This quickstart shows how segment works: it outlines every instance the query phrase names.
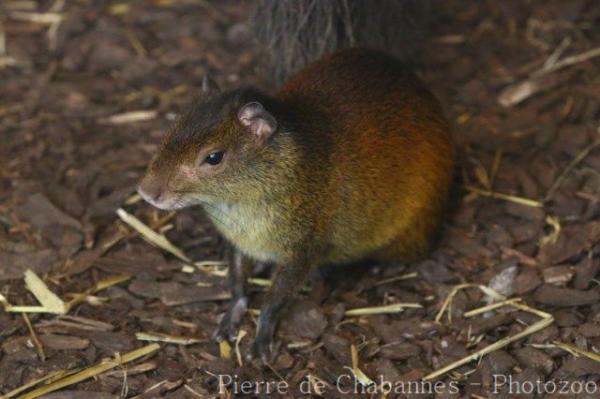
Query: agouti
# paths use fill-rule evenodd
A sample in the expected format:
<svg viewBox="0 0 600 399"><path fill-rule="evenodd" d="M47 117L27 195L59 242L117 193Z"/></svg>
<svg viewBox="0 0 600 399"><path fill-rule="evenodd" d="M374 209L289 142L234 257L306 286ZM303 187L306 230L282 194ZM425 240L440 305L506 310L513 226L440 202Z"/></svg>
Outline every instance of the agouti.
<svg viewBox="0 0 600 399"><path fill-rule="evenodd" d="M284 84L277 94L270 96L250 88L230 91L203 98L181 117L152 161L138 191L146 201L161 209L175 209L200 204L219 231L237 249L230 270L233 291L230 306L214 336L217 340L232 339L247 308L244 285L251 260L276 264L272 285L261 309L252 353L267 362L278 316L305 281L311 270L320 266L370 260L380 264L415 261L428 253L440 227L453 175L453 150L447 124L437 101L416 77L394 58L370 50L350 49L335 53L307 67Z"/></svg>

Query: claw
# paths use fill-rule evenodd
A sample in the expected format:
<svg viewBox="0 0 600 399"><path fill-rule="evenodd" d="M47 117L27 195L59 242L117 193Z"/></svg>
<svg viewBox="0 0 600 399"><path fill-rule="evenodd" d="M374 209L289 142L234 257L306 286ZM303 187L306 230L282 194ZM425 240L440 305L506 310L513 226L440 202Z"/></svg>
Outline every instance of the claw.
<svg viewBox="0 0 600 399"><path fill-rule="evenodd" d="M269 364L272 357L272 343L271 339L261 338L257 337L254 342L251 349L250 353L248 355L249 360L255 359L260 360L264 365Z"/></svg>
<svg viewBox="0 0 600 399"><path fill-rule="evenodd" d="M252 345L250 353L248 354L248 358L260 360L265 365L270 364L274 358L277 351L273 344L274 329L272 324L261 324L260 319L255 339Z"/></svg>
<svg viewBox="0 0 600 399"><path fill-rule="evenodd" d="M224 340L227 340L231 342L235 341L240 324L247 310L247 300L245 297L241 297L232 302L229 308L221 320L218 327L213 334L213 340L220 342Z"/></svg>

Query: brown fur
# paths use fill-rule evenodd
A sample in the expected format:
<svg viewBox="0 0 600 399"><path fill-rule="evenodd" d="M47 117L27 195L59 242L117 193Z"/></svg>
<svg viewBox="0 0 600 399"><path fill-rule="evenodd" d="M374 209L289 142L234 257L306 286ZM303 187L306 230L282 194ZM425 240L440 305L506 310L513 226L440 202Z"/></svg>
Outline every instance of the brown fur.
<svg viewBox="0 0 600 399"><path fill-rule="evenodd" d="M352 49L338 52L306 68L286 83L273 98L250 89L232 91L200 102L185 115L168 136L142 184L161 185L163 207L174 208L201 203L218 229L240 252L253 259L278 264L273 285L262 311L257 334L258 352L264 356L278 313L313 267L326 264L340 264L367 259L383 262L409 262L425 256L439 230L453 174L453 151L447 125L438 103L418 79L393 58L374 51ZM260 102L277 122L277 130L265 141L257 141L237 117L238 110L249 102ZM226 150L222 164L215 167L198 166L198 159L217 148ZM237 309L245 309L246 298L237 293L233 302ZM222 322L220 329L228 333L237 320ZM236 278L243 279L243 273L238 270Z"/></svg>
<svg viewBox="0 0 600 399"><path fill-rule="evenodd" d="M310 66L291 79L278 93L277 98L296 114L306 116L298 130L303 133L301 142L309 149L301 166L309 177L304 187L306 204L300 212L314 215L315 231L310 234L319 244L320 261L326 263L338 263L364 257L375 257L383 261L410 261L424 255L429 248L440 224L453 172L453 151L446 123L437 102L416 77L404 69L400 63L382 54L355 49L343 51Z"/></svg>

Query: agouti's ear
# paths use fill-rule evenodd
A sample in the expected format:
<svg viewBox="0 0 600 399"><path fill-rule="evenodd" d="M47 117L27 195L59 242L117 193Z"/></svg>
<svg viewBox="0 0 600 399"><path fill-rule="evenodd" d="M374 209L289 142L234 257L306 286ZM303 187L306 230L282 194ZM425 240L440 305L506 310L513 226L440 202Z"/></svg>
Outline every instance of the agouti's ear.
<svg viewBox="0 0 600 399"><path fill-rule="evenodd" d="M238 113L238 118L241 124L249 129L250 132L261 142L265 141L277 130L277 120L258 102L250 102L241 107Z"/></svg>
<svg viewBox="0 0 600 399"><path fill-rule="evenodd" d="M219 86L218 85L214 79L213 79L208 75L204 75L203 79L202 80L202 85L201 87L202 95L207 96L213 95L219 92L220 90Z"/></svg>

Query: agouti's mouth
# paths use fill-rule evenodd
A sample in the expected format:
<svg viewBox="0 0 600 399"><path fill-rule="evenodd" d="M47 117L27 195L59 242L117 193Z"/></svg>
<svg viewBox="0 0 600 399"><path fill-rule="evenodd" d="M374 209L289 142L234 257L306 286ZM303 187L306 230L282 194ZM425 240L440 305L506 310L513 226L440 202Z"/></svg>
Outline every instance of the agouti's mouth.
<svg viewBox="0 0 600 399"><path fill-rule="evenodd" d="M168 196L163 196L156 199L150 197L142 191L138 189L138 192L143 199L150 204L155 207L162 210L174 210L183 208L187 205L178 198L174 197L166 198Z"/></svg>
<svg viewBox="0 0 600 399"><path fill-rule="evenodd" d="M179 197L168 191L164 190L163 185L155 179L147 177L142 180L140 185L138 186L137 191L144 200L155 207L162 210L171 210L183 208L186 204Z"/></svg>

